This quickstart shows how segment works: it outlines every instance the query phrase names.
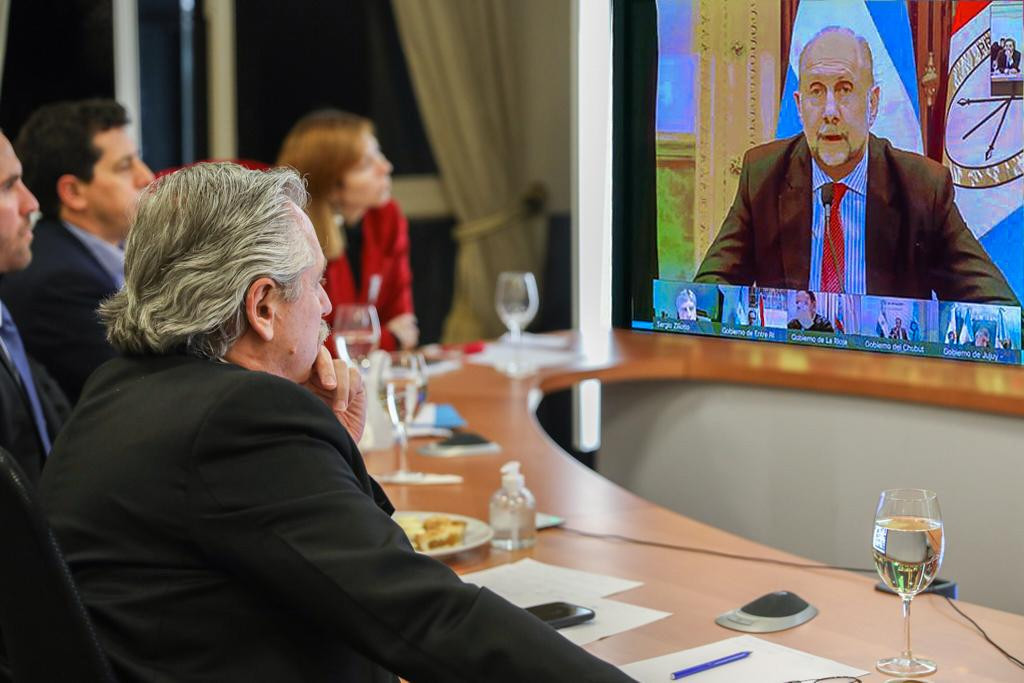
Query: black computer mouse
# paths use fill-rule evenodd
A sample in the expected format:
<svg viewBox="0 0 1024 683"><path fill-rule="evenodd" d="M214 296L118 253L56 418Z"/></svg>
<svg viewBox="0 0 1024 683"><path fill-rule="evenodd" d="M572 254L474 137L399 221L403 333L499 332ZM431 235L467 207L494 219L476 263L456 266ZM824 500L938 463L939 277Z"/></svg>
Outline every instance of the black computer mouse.
<svg viewBox="0 0 1024 683"><path fill-rule="evenodd" d="M716 623L724 627L734 630L753 633L764 633L784 630L805 623L817 615L818 610L794 593L786 591L779 591L764 595L738 609L723 614L716 618Z"/></svg>
<svg viewBox="0 0 1024 683"><path fill-rule="evenodd" d="M741 611L747 615L759 617L787 617L801 612L809 606L807 602L794 593L786 591L777 591L762 596L742 607Z"/></svg>

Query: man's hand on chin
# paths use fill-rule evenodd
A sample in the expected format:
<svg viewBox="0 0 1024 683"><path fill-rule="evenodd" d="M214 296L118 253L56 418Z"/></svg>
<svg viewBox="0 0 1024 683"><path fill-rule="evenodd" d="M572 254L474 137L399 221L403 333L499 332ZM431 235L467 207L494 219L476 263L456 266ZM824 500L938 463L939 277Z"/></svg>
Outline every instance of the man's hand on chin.
<svg viewBox="0 0 1024 683"><path fill-rule="evenodd" d="M365 426L366 416L366 394L364 385L357 369L349 366L343 361L332 359L326 348L321 346L311 372L310 377L303 385L319 397L331 409L356 443L360 440Z"/></svg>

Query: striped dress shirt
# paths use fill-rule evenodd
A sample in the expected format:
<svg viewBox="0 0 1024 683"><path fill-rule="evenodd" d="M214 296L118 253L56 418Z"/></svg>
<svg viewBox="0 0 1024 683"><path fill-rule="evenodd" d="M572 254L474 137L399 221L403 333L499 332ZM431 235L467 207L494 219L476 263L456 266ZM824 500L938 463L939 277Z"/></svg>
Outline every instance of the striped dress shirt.
<svg viewBox="0 0 1024 683"><path fill-rule="evenodd" d="M865 228L868 152L866 142L863 157L853 170L840 181L848 188L840 203L840 212L844 236L845 270L843 292L850 294L866 294ZM828 215L821 201L821 190L823 185L833 182L812 157L812 229L810 271L808 287L809 291L821 291L821 282L825 232Z"/></svg>

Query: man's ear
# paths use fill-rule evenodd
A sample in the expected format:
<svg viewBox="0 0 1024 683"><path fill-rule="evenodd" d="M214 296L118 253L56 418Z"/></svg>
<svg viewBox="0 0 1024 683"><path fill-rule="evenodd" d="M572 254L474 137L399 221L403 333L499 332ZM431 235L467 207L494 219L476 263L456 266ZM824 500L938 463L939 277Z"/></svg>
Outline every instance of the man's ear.
<svg viewBox="0 0 1024 683"><path fill-rule="evenodd" d="M64 174L59 177L56 184L56 191L60 204L74 211L79 212L87 208L88 202L84 195L83 190L84 181L72 174Z"/></svg>
<svg viewBox="0 0 1024 683"><path fill-rule="evenodd" d="M280 300L280 287L272 278L262 277L250 284L246 292L244 304L247 321L251 329L264 341L268 342L272 340L274 335L274 325L277 312L277 307Z"/></svg>
<svg viewBox="0 0 1024 683"><path fill-rule="evenodd" d="M869 117L868 124L869 128L874 122L877 116L880 99L880 88L877 84L871 87L869 94Z"/></svg>
<svg viewBox="0 0 1024 683"><path fill-rule="evenodd" d="M799 88L793 91L793 95L799 120L800 120L802 126L802 112L800 106L800 93Z"/></svg>

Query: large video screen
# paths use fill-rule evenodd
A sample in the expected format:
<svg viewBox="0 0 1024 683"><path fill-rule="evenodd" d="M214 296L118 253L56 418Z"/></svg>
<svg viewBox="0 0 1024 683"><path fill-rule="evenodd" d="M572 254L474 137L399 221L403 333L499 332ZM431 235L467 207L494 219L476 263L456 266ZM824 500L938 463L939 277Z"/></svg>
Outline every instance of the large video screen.
<svg viewBox="0 0 1024 683"><path fill-rule="evenodd" d="M899 0L813 0L779 3L778 16L757 18L764 25L778 21L778 51L767 55L742 40L717 48L707 29L709 6L696 0L657 0L657 92L653 126L656 136L656 235L650 238L657 265L633 273L632 327L659 331L1012 364L1021 364L1021 302L1024 298L1024 70L1024 4L1018 0L916 3ZM769 74L751 94L746 70ZM753 141L733 154L722 151L747 138Z"/></svg>

